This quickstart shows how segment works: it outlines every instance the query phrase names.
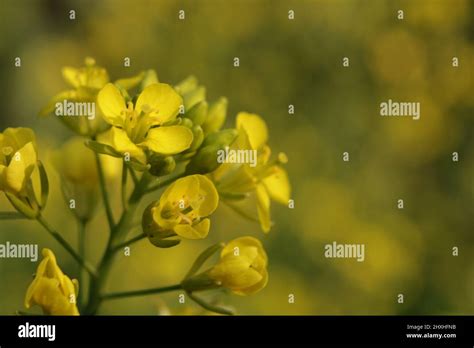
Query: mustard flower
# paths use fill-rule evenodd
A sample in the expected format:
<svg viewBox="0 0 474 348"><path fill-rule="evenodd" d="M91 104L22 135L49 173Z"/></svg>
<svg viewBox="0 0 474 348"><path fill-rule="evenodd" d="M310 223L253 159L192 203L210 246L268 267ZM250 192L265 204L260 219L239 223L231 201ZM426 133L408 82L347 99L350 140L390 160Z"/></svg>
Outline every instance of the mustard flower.
<svg viewBox="0 0 474 348"><path fill-rule="evenodd" d="M177 180L166 189L158 201L153 203L145 210L142 221L143 225L143 230L153 244L162 247L175 245L176 243L170 241L170 245L165 245L168 241L164 239L176 235L183 238L192 239L201 239L207 237L210 227L210 219L206 217L211 215L218 206L218 194L212 182L206 177L202 175L192 175Z"/></svg>
<svg viewBox="0 0 474 348"><path fill-rule="evenodd" d="M234 240L227 244L221 252L219 262L213 267L208 272L209 277L221 283L223 287L227 288L239 295L249 295L257 292L264 288L268 281L268 274L267 269L268 259L265 251L260 241L252 237L242 237Z"/></svg>
<svg viewBox="0 0 474 348"><path fill-rule="evenodd" d="M179 153L189 148L193 139L192 131L183 126L165 124L175 120L183 99L177 94L171 86L161 83L154 83L147 86L140 94L134 105L130 100L128 103L117 87L109 83L98 93L98 103L104 118L112 127L99 138L99 142L109 146L120 155L128 155L142 165L147 163L147 157L146 150L163 155L171 155Z"/></svg>
<svg viewBox="0 0 474 348"><path fill-rule="evenodd" d="M268 273L267 269L268 261L267 255L261 243L258 239L248 236L235 239L222 247L219 261L211 268L199 274L190 274L181 284L186 291L190 292L206 290L224 287L239 295L250 295L259 291L265 287L268 281ZM218 249L214 246L209 248L200 255L196 262L198 267Z"/></svg>
<svg viewBox="0 0 474 348"><path fill-rule="evenodd" d="M62 272L57 263L55 255L50 249L46 248L42 250L43 259L39 265L34 279L27 291L25 299L25 307L29 308L34 305L40 306L45 314L52 315L80 315L76 304L76 300L78 293L78 289L79 285L77 280L72 280Z"/></svg>
<svg viewBox="0 0 474 348"><path fill-rule="evenodd" d="M272 199L279 203L287 205L290 198L291 188L287 173L281 164L287 163L286 155L282 153L279 154L277 160L270 161L271 149L267 144L268 138L268 130L265 122L259 115L242 112L237 115L236 125L239 135L232 146L233 149L253 150L257 151L257 162L255 166L247 163L240 164L234 163L224 163L219 167L210 175L220 192L232 194L255 194L257 205L257 212L262 230L267 233L271 229L270 200Z"/></svg>
<svg viewBox="0 0 474 348"><path fill-rule="evenodd" d="M26 186L31 176L37 162L37 149L35 136L33 131L28 128L8 128L2 133L0 133L0 190L17 195L24 195L26 191Z"/></svg>
<svg viewBox="0 0 474 348"><path fill-rule="evenodd" d="M105 68L98 66L93 58L87 57L85 60L85 66L79 68L71 67L63 67L62 72L63 78L70 88L55 95L39 113L40 116L45 116L54 112L57 103L62 103L65 101L77 103L95 103L99 91L111 81ZM103 120L98 109L93 118L83 117L58 117L64 124L75 132L81 135L96 135L109 127ZM136 86L143 80L144 74L143 72L135 76L115 81L115 84L126 90Z"/></svg>

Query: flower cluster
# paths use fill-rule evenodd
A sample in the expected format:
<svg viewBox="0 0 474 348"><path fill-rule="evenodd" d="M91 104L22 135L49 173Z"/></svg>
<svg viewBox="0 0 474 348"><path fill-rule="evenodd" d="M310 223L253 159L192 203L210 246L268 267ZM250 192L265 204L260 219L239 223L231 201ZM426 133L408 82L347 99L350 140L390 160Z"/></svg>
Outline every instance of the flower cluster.
<svg viewBox="0 0 474 348"><path fill-rule="evenodd" d="M83 68L65 67L61 73L71 88L56 94L40 112L41 116L54 115L55 106L64 102L97 104L95 117L60 117L61 122L77 134L52 154L51 161L60 176L62 189L66 201L75 203L74 214L83 231L98 207L97 201L102 198L109 227L109 242L99 264L94 268L86 261L83 245L77 253L47 222L42 215L48 194L48 180L45 169L37 157L37 148L34 131L25 128L7 129L0 136L0 186L18 212L31 219L36 219L65 248L90 276L89 298L83 303L76 304L78 281L72 280L61 271L51 250L45 249L34 280L27 291L25 307L39 305L45 314L59 315L96 314L101 302L107 299L138 294L142 291L104 295L102 285L112 263L114 252L146 237L155 247L168 248L178 245L182 240L205 239L212 231L211 217L221 201L251 220L259 221L262 230L267 233L271 229L270 200L287 205L290 198L290 184L284 166L288 159L283 152L272 158L268 141L268 127L259 115L243 112L238 113L234 128L225 128L228 101L223 96L210 104L206 99L206 89L192 76L174 86L159 81L156 72L148 70L131 77L111 82L108 72L88 57ZM214 289L228 289L239 295L250 295L264 288L268 280L267 255L260 241L252 237L240 237L228 243L213 245L201 254L181 282L171 289L183 289L192 299L205 308L220 313L230 313L227 309L212 305L194 294L199 291ZM117 221L108 196L109 179L119 172L117 161L122 163L122 209ZM256 154L254 162L218 160L218 152L223 151L251 151ZM198 272L203 263L220 250L220 260L206 271ZM127 240L128 233L134 229L136 216L141 216L142 234ZM142 210L141 204L149 193L161 193ZM35 190L32 177L36 168L39 174L41 190ZM249 213L242 214L241 206L245 206ZM41 191L41 198L36 197L36 191Z"/></svg>

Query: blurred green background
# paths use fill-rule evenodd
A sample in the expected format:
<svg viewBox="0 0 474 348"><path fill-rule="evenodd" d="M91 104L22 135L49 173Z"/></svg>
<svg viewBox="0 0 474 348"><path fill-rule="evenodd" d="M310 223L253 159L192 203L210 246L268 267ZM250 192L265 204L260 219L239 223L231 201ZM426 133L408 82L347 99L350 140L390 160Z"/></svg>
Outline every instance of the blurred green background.
<svg viewBox="0 0 474 348"><path fill-rule="evenodd" d="M267 121L273 152L286 151L296 209L271 205L275 227L265 236L257 224L244 221L224 206L218 208L209 237L202 241L186 241L169 250L157 249L146 240L133 245L131 257L118 257L107 289L128 290L172 284L180 280L198 253L212 242L225 241L241 235L252 235L262 240L270 257L268 287L249 298L226 294L221 300L235 306L240 314L474 314L474 237L473 232L474 156L473 123L474 1L461 0L403 1L335 0L311 1L269 1L225 0L175 1L153 0L59 1L0 0L0 73L2 100L0 128L26 126L37 131L41 153L53 185L46 216L72 244L76 242L76 226L61 197L58 179L48 159L49 153L73 134L53 118L39 119L36 114L52 96L65 88L60 71L63 66L82 66L85 56L94 56L98 64L107 68L112 79L129 76L151 67L157 70L160 80L173 85L192 73L207 87L208 101L224 95L230 99L227 126L233 126L238 111L258 112ZM12 314L18 309L23 310L24 295L37 265L26 260L4 259L0 261L0 314ZM200 308L192 303L178 304L176 292L162 296L151 296L106 302L101 309L102 314L201 314ZM77 278L77 265L34 221L0 221L0 242L35 243L54 250L65 273ZM379 117L379 103L388 99L421 102L421 120ZM324 244L333 242L366 244L365 263L349 259L325 259ZM96 262L107 238L106 220L98 215L88 230L88 257ZM11 209L2 194L0 211ZM22 68L14 68L14 57L22 57ZM405 209L399 211L396 204L398 199L405 199ZM123 57L131 57L131 68L123 67ZM350 57L350 67L342 67L342 57ZM342 162L342 152L350 152L350 162ZM459 68L451 67L452 57L459 57ZM451 161L453 151L459 152L460 162ZM178 10L185 10L186 20L178 20ZM397 294L404 294L405 304L397 304ZM233 67L233 57L240 57L240 68ZM295 105L295 115L288 115L288 104ZM459 257L451 256L453 246L459 247ZM288 20L288 10L295 10L295 20ZM69 20L70 9L76 10L76 20ZM288 303L288 294L295 294L295 304ZM399 9L404 11L404 20L396 19ZM120 206L118 195L115 206L117 214Z"/></svg>

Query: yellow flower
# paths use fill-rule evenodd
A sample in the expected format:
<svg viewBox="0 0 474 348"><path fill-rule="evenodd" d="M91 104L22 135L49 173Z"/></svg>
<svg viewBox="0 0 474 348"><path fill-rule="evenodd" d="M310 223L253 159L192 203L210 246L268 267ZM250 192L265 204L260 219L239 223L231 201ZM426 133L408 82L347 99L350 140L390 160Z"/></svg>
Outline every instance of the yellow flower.
<svg viewBox="0 0 474 348"><path fill-rule="evenodd" d="M207 272L208 276L216 281L221 283L222 286L231 290L238 295L249 295L257 292L264 288L268 281L268 276L267 267L268 261L266 253L260 241L252 237L241 237L232 241L224 247L221 253L219 262Z"/></svg>
<svg viewBox="0 0 474 348"><path fill-rule="evenodd" d="M146 164L147 160L145 149L164 155L171 155L179 153L189 148L193 139L192 131L186 127L177 125L166 126L165 123L175 120L183 100L169 85L161 83L155 83L146 87L138 97L135 106L131 101L127 102L117 87L109 83L99 92L98 102L106 122L113 126L104 134L100 141L110 146L121 155L129 154L133 158L142 164Z"/></svg>
<svg viewBox="0 0 474 348"><path fill-rule="evenodd" d="M268 232L271 227L270 204L270 198L279 203L287 205L290 198L291 188L287 173L281 165L287 162L286 154L280 153L275 161L270 161L271 150L267 144L268 138L268 130L265 122L259 115L242 112L237 115L236 126L239 132L239 136L231 148L242 150L257 151L257 162L255 167L249 164L238 164L224 163L220 167L210 175L220 192L232 194L255 194L257 202L257 212L261 227L264 232Z"/></svg>
<svg viewBox="0 0 474 348"><path fill-rule="evenodd" d="M78 293L78 283L76 279L72 280L62 272L57 264L55 256L50 249L46 248L42 250L43 259L38 267L35 278L28 288L25 300L25 307L30 308L33 304L42 307L44 313L50 315L80 315L76 305L76 300Z"/></svg>
<svg viewBox="0 0 474 348"><path fill-rule="evenodd" d="M93 58L87 57L85 60L85 66L80 68L66 67L62 68L62 76L71 89L63 91L54 96L48 103L39 113L40 116L45 116L52 113L55 109L57 103L62 103L66 100L69 102L83 102L95 103L97 98L98 92L111 81L105 68L98 66ZM75 132L81 135L94 135L105 130L108 126L103 120L98 109L92 120L87 117L58 117L63 123ZM141 73L136 76L124 79L119 79L114 83L125 89L129 89L135 87L142 81L145 73Z"/></svg>
<svg viewBox="0 0 474 348"><path fill-rule="evenodd" d="M24 195L26 186L37 163L37 149L35 136L33 131L28 128L8 128L2 133L0 133L0 190L17 195Z"/></svg>
<svg viewBox="0 0 474 348"><path fill-rule="evenodd" d="M207 237L210 227L210 219L206 217L210 215L217 209L219 196L213 184L207 177L200 175L192 175L177 180L167 188L160 198L159 202L152 203L145 211L143 217L143 228L153 244L162 247L163 239L169 237L177 235L184 238L191 239L201 239ZM166 246L171 246L178 243L174 243Z"/></svg>

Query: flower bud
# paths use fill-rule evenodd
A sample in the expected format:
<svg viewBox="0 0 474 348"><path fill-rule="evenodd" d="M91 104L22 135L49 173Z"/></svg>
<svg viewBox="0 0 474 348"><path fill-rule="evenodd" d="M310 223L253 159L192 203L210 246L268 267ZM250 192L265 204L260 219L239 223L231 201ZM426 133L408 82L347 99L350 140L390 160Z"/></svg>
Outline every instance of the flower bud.
<svg viewBox="0 0 474 348"><path fill-rule="evenodd" d="M241 295L249 295L258 292L266 286L268 279L267 265L268 261L266 253L260 241L252 237L242 237L234 240L229 243L222 249L218 263L206 271L186 278L181 284L185 290L189 292L206 290L221 287L227 288L236 294Z"/></svg>
<svg viewBox="0 0 474 348"><path fill-rule="evenodd" d="M252 237L241 237L232 241L221 251L220 260L215 266L208 271L208 276L213 279L222 283L222 286L227 288L239 295L248 295L258 292L266 286L268 279L267 267L268 259L265 251L260 241Z"/></svg>
<svg viewBox="0 0 474 348"><path fill-rule="evenodd" d="M207 117L208 111L208 104L205 100L200 102L195 105L187 112L186 111L185 117L189 119L193 122L194 125L202 125L205 121Z"/></svg>
<svg viewBox="0 0 474 348"><path fill-rule="evenodd" d="M193 141L189 149L188 148L188 152L192 152L197 150L202 144L204 140L204 133L201 127L202 126L196 125L192 127L193 137Z"/></svg>
<svg viewBox="0 0 474 348"><path fill-rule="evenodd" d="M149 159L150 168L149 171L152 175L157 176L161 176L169 174L173 172L176 166L176 162L172 156L168 156L164 157L160 155L156 154L153 154Z"/></svg>
<svg viewBox="0 0 474 348"><path fill-rule="evenodd" d="M228 146L236 139L238 132L234 129L229 129L210 134L206 137L197 153L188 164L186 168L186 173L193 174L197 173L202 174L210 173L216 169L222 164L217 161L217 154L219 150L223 150L227 146Z"/></svg>
<svg viewBox="0 0 474 348"><path fill-rule="evenodd" d="M206 120L203 124L203 129L206 134L214 132L219 130L223 125L225 121L226 117L228 102L227 98L221 97L215 102L210 105L208 113Z"/></svg>

